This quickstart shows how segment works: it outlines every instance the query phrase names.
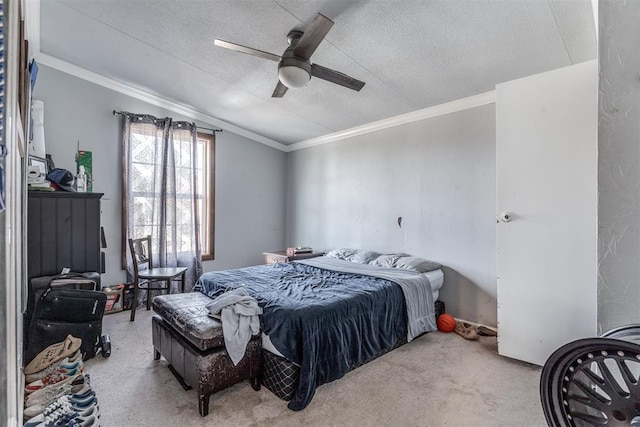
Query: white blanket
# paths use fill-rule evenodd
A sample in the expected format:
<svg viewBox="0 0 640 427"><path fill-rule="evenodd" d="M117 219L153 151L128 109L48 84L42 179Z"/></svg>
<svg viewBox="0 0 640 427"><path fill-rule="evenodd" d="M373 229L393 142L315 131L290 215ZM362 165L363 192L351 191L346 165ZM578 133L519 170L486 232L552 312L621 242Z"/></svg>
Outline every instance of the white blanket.
<svg viewBox="0 0 640 427"><path fill-rule="evenodd" d="M263 314L262 308L258 306L257 302L253 297L249 296L244 288L240 287L224 293L216 298L206 306L211 316L217 317L219 315L221 319L226 350L235 366L244 358L246 347L252 336L260 333L260 326L259 315Z"/></svg>

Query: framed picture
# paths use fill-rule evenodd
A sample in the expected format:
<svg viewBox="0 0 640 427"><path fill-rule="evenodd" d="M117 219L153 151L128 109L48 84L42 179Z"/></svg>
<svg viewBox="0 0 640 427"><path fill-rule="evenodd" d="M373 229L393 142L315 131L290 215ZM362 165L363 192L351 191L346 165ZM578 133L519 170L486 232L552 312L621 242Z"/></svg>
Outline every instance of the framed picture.
<svg viewBox="0 0 640 427"><path fill-rule="evenodd" d="M34 156L29 156L29 166L34 166L39 168L42 176L46 176L48 173L47 161L46 159Z"/></svg>

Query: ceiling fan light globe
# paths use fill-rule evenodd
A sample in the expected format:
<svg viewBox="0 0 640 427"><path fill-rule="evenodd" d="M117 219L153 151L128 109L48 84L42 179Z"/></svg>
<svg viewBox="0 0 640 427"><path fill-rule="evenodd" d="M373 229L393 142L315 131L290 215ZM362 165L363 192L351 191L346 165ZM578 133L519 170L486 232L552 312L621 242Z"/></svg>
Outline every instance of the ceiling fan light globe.
<svg viewBox="0 0 640 427"><path fill-rule="evenodd" d="M295 66L281 66L278 70L279 79L283 84L289 88L300 88L306 86L310 80L311 76L305 69Z"/></svg>

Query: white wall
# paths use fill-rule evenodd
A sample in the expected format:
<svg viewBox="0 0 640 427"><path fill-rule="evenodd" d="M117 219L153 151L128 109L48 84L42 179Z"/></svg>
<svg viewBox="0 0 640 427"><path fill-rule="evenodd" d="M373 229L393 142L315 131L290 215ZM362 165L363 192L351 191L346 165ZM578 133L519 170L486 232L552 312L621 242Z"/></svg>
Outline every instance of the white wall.
<svg viewBox="0 0 640 427"><path fill-rule="evenodd" d="M640 45L640 2L600 1L599 17L600 21L600 78L598 164L599 231L598 240L598 328L601 333L622 325L640 322L640 82L637 77L640 66L640 55L637 50Z"/></svg>
<svg viewBox="0 0 640 427"><path fill-rule="evenodd" d="M184 120L191 119L41 65L33 97L44 101L44 121L46 148L58 166L75 172L75 155L78 139L81 149L93 152L94 192L104 192L102 204L102 224L105 230L108 247L106 254L106 273L102 277L104 284L122 283L126 277L121 268L121 144L122 118L111 113L114 109ZM262 263L262 251L283 247L285 204L285 153L226 131L216 134L216 147L215 260L202 263L204 270L223 269ZM216 127L204 123L196 122L207 127Z"/></svg>
<svg viewBox="0 0 640 427"><path fill-rule="evenodd" d="M405 252L441 262L445 267L445 284L440 297L446 303L447 311L457 316L489 325L496 325L495 148L495 105L487 105L289 153L287 164L288 176L286 245L304 244L325 251L339 247L363 248L383 252ZM403 217L402 228L398 227L397 217Z"/></svg>

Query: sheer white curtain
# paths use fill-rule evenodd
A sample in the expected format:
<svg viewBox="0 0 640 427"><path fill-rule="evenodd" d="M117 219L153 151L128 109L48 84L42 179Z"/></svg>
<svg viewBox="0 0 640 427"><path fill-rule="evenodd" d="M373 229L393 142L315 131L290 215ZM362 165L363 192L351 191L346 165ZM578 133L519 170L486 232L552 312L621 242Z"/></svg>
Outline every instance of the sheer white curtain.
<svg viewBox="0 0 640 427"><path fill-rule="evenodd" d="M127 251L126 242L128 238L136 238L152 235L154 267L188 267L185 289L190 290L202 271L201 256L200 228L201 220L198 207L197 130L194 123L174 121L170 118L157 118L152 116L127 113L121 113L124 117L123 140L123 248ZM130 271L130 254L126 254L127 271Z"/></svg>

